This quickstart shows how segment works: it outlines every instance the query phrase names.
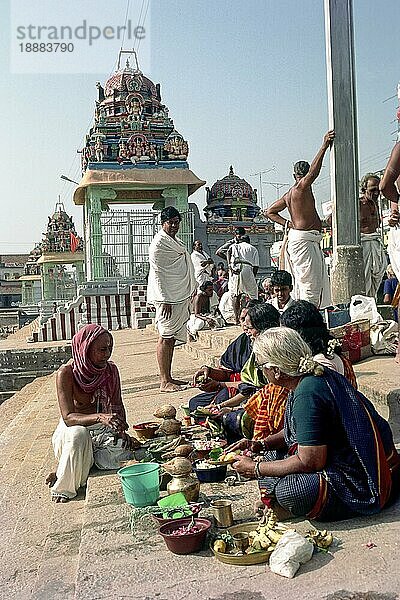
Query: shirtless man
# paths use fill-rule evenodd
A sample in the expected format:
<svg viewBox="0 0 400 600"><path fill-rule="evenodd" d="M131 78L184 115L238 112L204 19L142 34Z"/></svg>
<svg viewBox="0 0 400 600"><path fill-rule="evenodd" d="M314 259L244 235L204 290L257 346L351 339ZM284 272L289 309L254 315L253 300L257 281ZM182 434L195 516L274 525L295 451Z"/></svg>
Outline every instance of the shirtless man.
<svg viewBox="0 0 400 600"><path fill-rule="evenodd" d="M392 151L380 185L380 189L383 194L391 203L391 214L388 222L390 227L388 238L388 251L392 267L397 278L400 282L400 221L398 204L399 202L400 176L400 140L395 145ZM396 358L396 362L400 363L400 334ZM399 321L399 334L400 332L400 319Z"/></svg>
<svg viewBox="0 0 400 600"><path fill-rule="evenodd" d="M212 281L206 281L201 284L198 292L194 298L193 303L193 311L187 324L187 327L191 341L197 340L198 335L198 331L208 326L211 329L217 326L217 320L216 313L218 310L218 298L214 290Z"/></svg>
<svg viewBox="0 0 400 600"><path fill-rule="evenodd" d="M379 190L380 178L374 174L370 173L364 176L361 181L360 216L361 243L363 250L364 267L366 287L366 295L375 298L382 280L387 264L386 254L382 243L380 235L377 231L380 221L379 208L377 202L379 195Z"/></svg>
<svg viewBox="0 0 400 600"><path fill-rule="evenodd" d="M53 449L58 463L57 471L49 474L45 481L51 489L51 497L54 502L63 503L75 497L80 487L85 485L91 468L94 463L99 469L116 469L120 467L120 462L134 458L133 450L141 445L126 433L128 426L121 394L121 385L120 376L116 365L109 360L113 346L113 339L109 331L96 324L88 324L77 332L72 339L72 361L57 370L56 383L57 395L61 418L52 438Z"/></svg>
<svg viewBox="0 0 400 600"><path fill-rule="evenodd" d="M335 131L331 130L325 134L322 145L311 164L304 161L297 162L294 166L295 185L264 212L266 217L287 228L286 269L292 273L294 280L294 295L296 299L303 299L313 303L319 308L323 308L331 304L330 286L323 254L320 247L321 235L321 221L315 207L315 200L311 186L319 175L326 151L332 145L335 135ZM290 215L290 221L278 214L287 208Z"/></svg>

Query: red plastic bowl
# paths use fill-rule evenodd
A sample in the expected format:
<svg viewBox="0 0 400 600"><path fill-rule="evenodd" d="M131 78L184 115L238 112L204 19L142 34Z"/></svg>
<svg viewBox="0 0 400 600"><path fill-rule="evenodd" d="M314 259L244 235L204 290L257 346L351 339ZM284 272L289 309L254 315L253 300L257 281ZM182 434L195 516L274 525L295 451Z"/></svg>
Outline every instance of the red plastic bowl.
<svg viewBox="0 0 400 600"><path fill-rule="evenodd" d="M203 518L195 518L195 524L203 527L198 533L186 534L178 536L171 535L172 532L180 528L180 527L189 525L191 521L190 517L183 519L178 519L170 521L159 528L159 533L163 538L169 550L176 554L188 554L196 552L200 550L206 537L208 531L211 527L211 521Z"/></svg>

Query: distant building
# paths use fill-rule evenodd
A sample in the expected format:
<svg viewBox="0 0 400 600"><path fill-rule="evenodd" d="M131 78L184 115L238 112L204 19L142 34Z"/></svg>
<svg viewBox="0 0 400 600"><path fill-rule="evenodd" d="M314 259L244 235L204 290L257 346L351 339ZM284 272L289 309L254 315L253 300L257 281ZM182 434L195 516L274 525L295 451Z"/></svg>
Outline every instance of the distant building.
<svg viewBox="0 0 400 600"><path fill-rule="evenodd" d="M28 258L27 254L4 254L0 256L0 308L9 308L17 306L22 300L22 284L19 279L24 272L24 266Z"/></svg>
<svg viewBox="0 0 400 600"><path fill-rule="evenodd" d="M260 267L259 272L261 276L267 273L270 269L271 264L270 249L272 245L281 235L275 231L274 225L267 218L260 214L261 209L257 203L257 193L247 181L235 174L231 165L228 175L217 181L210 188L206 188L206 207L204 211L207 220L206 229L206 243L213 259L218 263L221 259L214 254L217 248L233 237L235 228L242 225L250 237L250 241L258 250L260 258Z"/></svg>

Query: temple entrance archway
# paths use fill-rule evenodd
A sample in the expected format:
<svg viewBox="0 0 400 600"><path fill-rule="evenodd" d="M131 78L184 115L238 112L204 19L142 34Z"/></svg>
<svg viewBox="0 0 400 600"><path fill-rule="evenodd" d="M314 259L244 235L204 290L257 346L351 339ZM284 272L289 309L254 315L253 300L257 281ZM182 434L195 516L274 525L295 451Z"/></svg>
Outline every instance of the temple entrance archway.
<svg viewBox="0 0 400 600"><path fill-rule="evenodd" d="M160 230L160 212L150 209L130 209L113 207L108 210L102 210L100 217L100 228L101 244L93 244L91 261L102 280L126 280L142 282L146 281L149 269L149 247L154 235ZM194 238L194 215L191 209L182 213L182 224L178 235L190 252Z"/></svg>

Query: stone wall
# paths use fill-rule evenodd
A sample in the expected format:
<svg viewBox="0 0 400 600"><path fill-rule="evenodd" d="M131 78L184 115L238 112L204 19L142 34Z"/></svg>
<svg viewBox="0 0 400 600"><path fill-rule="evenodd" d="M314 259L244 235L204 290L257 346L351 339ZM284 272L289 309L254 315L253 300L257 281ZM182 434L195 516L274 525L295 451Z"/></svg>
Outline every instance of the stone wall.
<svg viewBox="0 0 400 600"><path fill-rule="evenodd" d="M65 345L66 346L53 347L38 349L37 348L5 350L0 351L0 402L19 390L32 381L37 377L50 374L56 370L71 358L71 346Z"/></svg>

